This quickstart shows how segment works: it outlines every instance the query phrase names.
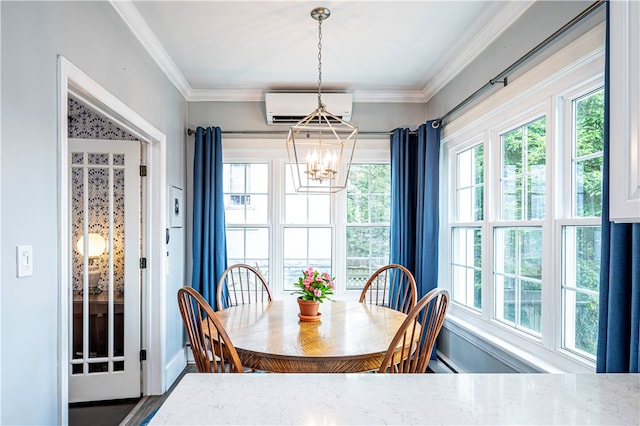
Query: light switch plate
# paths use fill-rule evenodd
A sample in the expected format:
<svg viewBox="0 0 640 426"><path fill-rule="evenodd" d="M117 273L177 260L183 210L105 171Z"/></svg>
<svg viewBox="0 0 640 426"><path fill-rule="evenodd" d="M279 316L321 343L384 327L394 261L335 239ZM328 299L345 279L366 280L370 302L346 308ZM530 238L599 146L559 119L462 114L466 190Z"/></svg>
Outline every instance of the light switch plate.
<svg viewBox="0 0 640 426"><path fill-rule="evenodd" d="M16 255L17 278L33 275L33 251L31 245L22 245L17 246Z"/></svg>

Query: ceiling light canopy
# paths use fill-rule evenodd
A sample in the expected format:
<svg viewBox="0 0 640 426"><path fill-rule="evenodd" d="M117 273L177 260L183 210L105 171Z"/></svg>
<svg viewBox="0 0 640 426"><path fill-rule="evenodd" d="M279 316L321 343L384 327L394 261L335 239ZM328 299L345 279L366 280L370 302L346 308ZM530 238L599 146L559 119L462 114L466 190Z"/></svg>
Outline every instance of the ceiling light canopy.
<svg viewBox="0 0 640 426"><path fill-rule="evenodd" d="M328 193L337 192L346 188L348 175L357 138L358 128L350 123L327 111L321 99L322 77L322 22L330 16L330 9L322 7L311 10L311 16L318 21L318 106L315 110L291 127L288 134L286 143L294 187L297 192Z"/></svg>

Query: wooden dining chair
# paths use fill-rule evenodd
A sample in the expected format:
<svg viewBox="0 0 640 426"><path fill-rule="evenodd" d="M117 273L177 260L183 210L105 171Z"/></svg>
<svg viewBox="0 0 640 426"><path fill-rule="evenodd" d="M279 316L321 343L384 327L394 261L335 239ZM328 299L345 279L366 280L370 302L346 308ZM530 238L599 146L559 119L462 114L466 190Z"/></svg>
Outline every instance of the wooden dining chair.
<svg viewBox="0 0 640 426"><path fill-rule="evenodd" d="M243 369L238 354L222 324L211 307L199 292L190 287L184 287L178 290L178 304L188 335L198 372L203 373L242 373Z"/></svg>
<svg viewBox="0 0 640 426"><path fill-rule="evenodd" d="M264 302L271 301L272 297L269 287L265 279L257 269L247 264L234 264L226 269L223 273L218 283L216 294L216 300L217 310L225 309L234 306L245 304Z"/></svg>
<svg viewBox="0 0 640 426"><path fill-rule="evenodd" d="M420 299L404 320L390 344L379 370L380 373L425 373L430 359L434 344L443 324L448 306L449 298L448 292L443 289L434 289Z"/></svg>
<svg viewBox="0 0 640 426"><path fill-rule="evenodd" d="M360 303L365 303L383 306L402 312L406 314L415 306L417 298L417 290L415 280L411 272L403 266L398 264L390 264L382 267L373 273L366 283L362 291L359 299Z"/></svg>

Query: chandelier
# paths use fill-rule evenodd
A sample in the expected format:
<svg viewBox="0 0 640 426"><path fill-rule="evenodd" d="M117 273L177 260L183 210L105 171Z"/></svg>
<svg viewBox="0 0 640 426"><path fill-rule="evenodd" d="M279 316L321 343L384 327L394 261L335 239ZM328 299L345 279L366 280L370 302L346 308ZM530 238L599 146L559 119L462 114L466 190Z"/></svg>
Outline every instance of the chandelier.
<svg viewBox="0 0 640 426"><path fill-rule="evenodd" d="M357 127L328 112L321 99L322 85L322 22L330 16L330 9L322 7L311 10L311 17L318 20L318 107L312 112L290 128L286 142L289 161L292 173L294 187L297 192L328 193L337 192L346 188L348 175L353 156L358 131Z"/></svg>

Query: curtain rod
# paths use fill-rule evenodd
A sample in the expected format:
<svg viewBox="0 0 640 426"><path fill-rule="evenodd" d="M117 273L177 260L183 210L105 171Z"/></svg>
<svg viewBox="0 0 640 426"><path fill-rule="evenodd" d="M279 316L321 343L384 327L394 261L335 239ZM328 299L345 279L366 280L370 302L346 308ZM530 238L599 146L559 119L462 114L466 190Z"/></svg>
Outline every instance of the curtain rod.
<svg viewBox="0 0 640 426"><path fill-rule="evenodd" d="M446 125L445 120L450 116L459 110L497 83L503 84L503 87L507 85L507 75L518 68L541 51L541 50L554 41L574 26L595 11L606 2L602 0L597 0L587 8L552 34L505 69L488 82L458 104L438 119L434 120L441 123L442 126Z"/></svg>
<svg viewBox="0 0 640 426"><path fill-rule="evenodd" d="M249 135L287 135L289 130L242 130L240 131L221 131L222 134ZM394 133L391 131L370 131L366 132L360 131L359 130L358 135L383 136L388 136ZM196 134L195 130L188 128L186 133L190 136ZM417 131L410 131L410 134L417 134Z"/></svg>

